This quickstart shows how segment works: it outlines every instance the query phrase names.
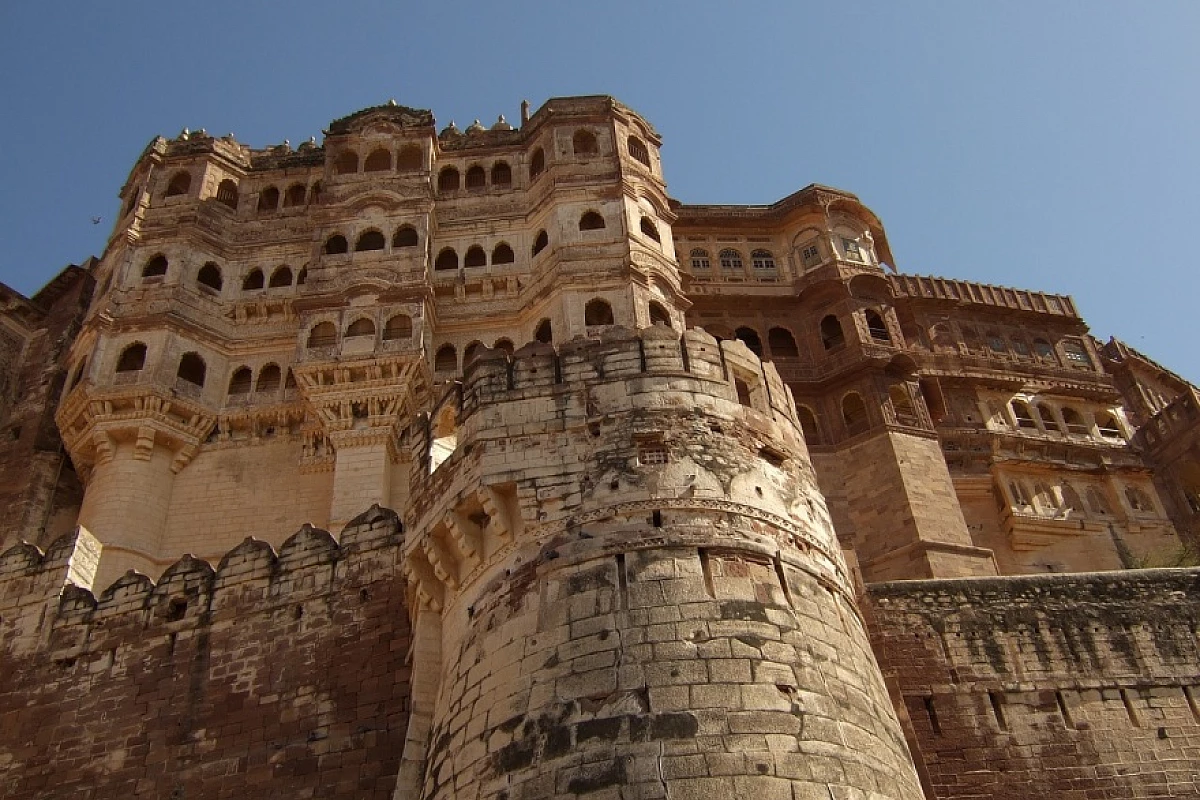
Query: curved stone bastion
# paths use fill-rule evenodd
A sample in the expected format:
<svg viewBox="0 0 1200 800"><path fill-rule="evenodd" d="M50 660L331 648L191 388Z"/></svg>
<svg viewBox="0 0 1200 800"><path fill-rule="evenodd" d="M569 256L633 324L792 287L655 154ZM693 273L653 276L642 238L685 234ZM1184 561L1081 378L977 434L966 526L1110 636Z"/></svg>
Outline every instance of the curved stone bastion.
<svg viewBox="0 0 1200 800"><path fill-rule="evenodd" d="M578 339L557 348L531 343L513 356L486 350L467 367L461 390L434 409L418 451L429 454L416 481L403 561L413 619L413 721L397 794L435 800L477 798L619 797L624 798L922 798L917 778L873 656L823 498L817 487L790 394L771 365L762 363L740 342L720 342L698 328L683 334L660 325L646 330L609 329L599 341Z"/></svg>

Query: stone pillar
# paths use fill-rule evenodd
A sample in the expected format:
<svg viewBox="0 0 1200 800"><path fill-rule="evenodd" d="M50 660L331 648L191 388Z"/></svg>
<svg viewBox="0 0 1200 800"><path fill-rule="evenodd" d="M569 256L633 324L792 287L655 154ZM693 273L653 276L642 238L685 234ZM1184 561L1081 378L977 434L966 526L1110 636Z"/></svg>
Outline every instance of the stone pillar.
<svg viewBox="0 0 1200 800"><path fill-rule="evenodd" d="M375 504L385 507L392 507L391 488L393 464L396 458L392 427L330 432L329 436L336 452L333 493L330 512L329 530L336 534L365 508Z"/></svg>
<svg viewBox="0 0 1200 800"><path fill-rule="evenodd" d="M175 475L176 454L170 448L155 444L154 431L141 428L135 441L114 441L107 433L95 433L97 459L86 487L78 522L105 545L93 586L98 595L130 568L155 578L178 557L178 553L165 558L158 548L165 529Z"/></svg>

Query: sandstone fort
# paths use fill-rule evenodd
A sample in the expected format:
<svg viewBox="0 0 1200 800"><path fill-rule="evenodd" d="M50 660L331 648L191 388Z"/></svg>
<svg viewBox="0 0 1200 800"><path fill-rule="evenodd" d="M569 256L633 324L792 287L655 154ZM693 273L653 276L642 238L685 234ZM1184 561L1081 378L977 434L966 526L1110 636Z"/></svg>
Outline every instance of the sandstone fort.
<svg viewBox="0 0 1200 800"><path fill-rule="evenodd" d="M900 271L881 220L852 193L815 184L765 206L684 205L668 196L655 128L612 97L556 98L512 121L438 128L431 113L390 102L331 121L321 141L256 148L202 131L151 140L121 188L116 223L102 255L65 269L30 299L0 285L0 739L0 798L386 798L398 800L922 800L1185 798L1200 796L1200 571L1190 568L1200 534L1200 393L1188 382L1120 341L1094 339L1070 297Z"/></svg>

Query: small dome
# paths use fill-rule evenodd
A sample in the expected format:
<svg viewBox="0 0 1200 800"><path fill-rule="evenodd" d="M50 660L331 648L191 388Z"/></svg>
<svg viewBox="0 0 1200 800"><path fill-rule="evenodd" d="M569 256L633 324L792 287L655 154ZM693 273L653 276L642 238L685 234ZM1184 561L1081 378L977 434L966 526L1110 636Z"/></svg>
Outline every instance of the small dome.
<svg viewBox="0 0 1200 800"><path fill-rule="evenodd" d="M514 130L512 125L508 124L503 114L500 114L497 121L492 127L491 130L496 131L509 131Z"/></svg>
<svg viewBox="0 0 1200 800"><path fill-rule="evenodd" d="M390 98L392 99L389 99L386 105L390 107L394 107L398 105L396 100L394 98Z"/></svg>
<svg viewBox="0 0 1200 800"><path fill-rule="evenodd" d="M471 134L481 132L485 130L479 119L475 119L473 123L467 128L466 133Z"/></svg>
<svg viewBox="0 0 1200 800"><path fill-rule="evenodd" d="M449 125L441 131L441 137L461 135L461 132L457 127L454 121L451 121Z"/></svg>
<svg viewBox="0 0 1200 800"><path fill-rule="evenodd" d="M305 151L317 148L315 137L310 137L308 140L300 145L298 149L301 151Z"/></svg>

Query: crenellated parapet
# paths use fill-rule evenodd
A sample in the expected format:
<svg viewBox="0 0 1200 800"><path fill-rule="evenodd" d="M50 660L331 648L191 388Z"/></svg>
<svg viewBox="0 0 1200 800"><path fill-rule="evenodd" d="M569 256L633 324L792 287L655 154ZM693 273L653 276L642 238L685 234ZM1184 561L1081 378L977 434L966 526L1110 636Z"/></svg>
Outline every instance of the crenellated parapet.
<svg viewBox="0 0 1200 800"><path fill-rule="evenodd" d="M269 543L250 537L225 555L216 566L186 554L155 580L131 570L106 586L91 586L103 546L83 527L55 542L43 553L31 544L21 544L0 555L0 652L12 655L42 649L53 660L74 659L109 650L119 642L128 646L128 638L180 633L224 622L232 623L272 609L290 610L380 579L390 580L404 540L404 527L394 512L376 506L349 522L338 541L326 531L306 525L275 550Z"/></svg>

